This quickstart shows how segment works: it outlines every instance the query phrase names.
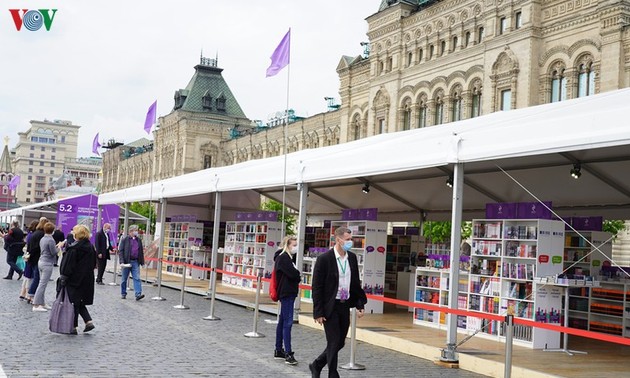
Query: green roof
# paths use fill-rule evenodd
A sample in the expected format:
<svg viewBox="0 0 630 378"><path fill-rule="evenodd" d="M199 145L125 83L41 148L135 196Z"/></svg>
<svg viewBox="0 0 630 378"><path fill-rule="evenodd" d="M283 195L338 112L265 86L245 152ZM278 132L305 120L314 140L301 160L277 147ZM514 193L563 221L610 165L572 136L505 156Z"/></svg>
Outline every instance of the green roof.
<svg viewBox="0 0 630 378"><path fill-rule="evenodd" d="M181 89L175 92L175 105L173 110L181 109L187 111L209 113L235 117L246 118L244 113L223 77L221 73L223 69L216 67L216 60L202 58L202 64L195 66L195 73L185 89Z"/></svg>

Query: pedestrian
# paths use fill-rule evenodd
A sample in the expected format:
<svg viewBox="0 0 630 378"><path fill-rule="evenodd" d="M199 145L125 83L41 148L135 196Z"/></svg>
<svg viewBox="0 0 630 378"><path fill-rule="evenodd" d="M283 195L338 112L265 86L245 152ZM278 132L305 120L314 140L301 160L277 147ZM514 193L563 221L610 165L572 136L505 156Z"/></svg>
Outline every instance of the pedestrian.
<svg viewBox="0 0 630 378"><path fill-rule="evenodd" d="M367 298L361 286L359 275L358 261L356 255L350 251L353 245L351 231L345 227L339 227L334 230L335 244L329 251L320 255L315 262L312 283L313 317L317 323L324 326L327 344L325 350L308 366L313 377L319 377L324 366L328 365L328 376L334 378L339 377L337 369L338 353L344 346L350 323L350 308L356 307L358 318L362 317L364 313L364 307L367 302Z"/></svg>
<svg viewBox="0 0 630 378"><path fill-rule="evenodd" d="M111 226L109 223L105 223L100 231L97 232L95 239L95 245L97 253L97 258L98 268L96 280L96 283L100 285L104 285L103 281L103 277L105 269L107 264L107 260L110 260L110 253L113 249L111 241Z"/></svg>
<svg viewBox="0 0 630 378"><path fill-rule="evenodd" d="M41 217L37 225L35 230L31 235L27 243L27 251L29 254L29 263L31 264L33 271L33 275L31 284L28 290L28 298L29 302L31 304L39 283L40 279L38 264L41 252L40 246L40 242L44 235L44 226L48 221L46 217Z"/></svg>
<svg viewBox="0 0 630 378"><path fill-rule="evenodd" d="M23 248L25 244L24 239L25 236L22 230L20 229L18 221L12 221L12 227L4 237L4 248L7 252L7 257L6 261L10 268L7 276L3 277L5 279L11 280L15 271L18 275L18 280L20 280L23 274L23 269L17 266L17 261L18 257L23 255Z"/></svg>
<svg viewBox="0 0 630 378"><path fill-rule="evenodd" d="M44 226L44 235L40 241L40 247L41 253L38 265L40 280L33 299L33 307L32 311L37 312L47 312L51 307L45 304L45 292L53 271L53 265L58 254L58 250L52 235L55 228L54 224L48 221Z"/></svg>
<svg viewBox="0 0 630 378"><path fill-rule="evenodd" d="M33 272L37 267L34 268L30 261L30 256L28 246L30 239L35 231L39 221L35 220L30 223L27 229L26 242L27 249L25 254L23 256L25 263L24 275L25 279L23 281L19 296L20 300L26 300L30 305L32 298L28 296L28 292L32 283L34 273Z"/></svg>
<svg viewBox="0 0 630 378"><path fill-rule="evenodd" d="M55 243L58 247L64 244L59 244L61 243L65 240L65 236L63 232L57 227L53 233L52 236L55 242ZM59 253L55 258L55 262L53 266L56 267L58 266Z"/></svg>
<svg viewBox="0 0 630 378"><path fill-rule="evenodd" d="M138 237L138 225L131 225L127 236L123 237L120 242L119 249L119 259L122 270L121 289L121 298L125 299L127 295L127 282L130 271L132 276L134 286L135 298L137 301L143 299L142 288L140 278L140 266L144 266L144 258L142 241Z"/></svg>
<svg viewBox="0 0 630 378"><path fill-rule="evenodd" d="M300 278L300 272L293 261L293 257L297 252L297 238L294 236L286 236L283 242L283 248L276 252L274 258L274 270L276 271L277 289L279 301L281 305L280 313L276 330L276 340L274 354L274 359L284 359L286 364L295 365L298 363L294 357L294 352L291 345L291 332L293 321L294 304L298 293Z"/></svg>
<svg viewBox="0 0 630 378"><path fill-rule="evenodd" d="M94 271L96 264L96 257L94 246L89 242L90 232L85 225L76 225L72 230L75 242L66 246L66 251L62 259L60 269L60 276L62 284L65 285L69 299L74 305L75 312L74 319L74 330L71 334L77 335L78 320L79 314L85 323L84 332L88 332L94 329L95 327L86 306L93 304L94 294Z"/></svg>

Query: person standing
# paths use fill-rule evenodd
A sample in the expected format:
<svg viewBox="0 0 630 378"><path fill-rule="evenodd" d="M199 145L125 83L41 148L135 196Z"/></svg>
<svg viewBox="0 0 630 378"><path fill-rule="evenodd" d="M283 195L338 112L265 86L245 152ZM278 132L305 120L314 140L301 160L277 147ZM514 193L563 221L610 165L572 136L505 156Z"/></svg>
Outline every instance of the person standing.
<svg viewBox="0 0 630 378"><path fill-rule="evenodd" d="M13 220L12 227L4 237L4 247L7 252L7 257L6 261L10 268L7 276L3 277L5 279L12 280L14 272L18 273L18 280L20 280L24 272L21 268L17 266L17 258L23 255L24 239L25 235L19 226L19 222Z"/></svg>
<svg viewBox="0 0 630 378"><path fill-rule="evenodd" d="M293 321L294 304L298 293L300 278L300 272L295 265L292 257L297 251L297 238L294 236L287 236L284 240L282 249L277 251L274 257L274 270L276 271L277 289L279 301L281 304L281 308L276 331L276 340L274 354L274 358L279 359L285 359L285 363L292 365L299 363L295 359L291 344L291 332Z"/></svg>
<svg viewBox="0 0 630 378"><path fill-rule="evenodd" d="M28 298L32 300L39 284L40 278L38 266L38 263L41 255L40 242L44 235L44 226L48 221L48 219L44 217L41 217L35 231L33 233L27 243L27 250L29 253L29 263L31 264L33 271L33 275L31 284L28 290Z"/></svg>
<svg viewBox="0 0 630 378"><path fill-rule="evenodd" d="M65 241L65 236L63 232L58 228L56 228L52 235L53 240L54 240L56 245L59 247L63 245L64 244L60 244ZM55 258L55 262L53 266L56 267L58 266L59 253Z"/></svg>
<svg viewBox="0 0 630 378"><path fill-rule="evenodd" d="M140 266L144 266L144 258L142 241L138 237L138 225L131 225L127 236L123 237L119 246L119 256L120 266L122 267L121 292L121 298L125 299L127 295L127 281L131 271L134 286L135 298L137 301L143 299L142 288L140 278Z"/></svg>
<svg viewBox="0 0 630 378"><path fill-rule="evenodd" d="M45 304L45 292L49 281L52 275L53 267L56 258L58 254L58 250L52 235L55 228L54 224L48 221L44 226L44 232L45 234L40 241L40 247L41 253L38 265L40 280L33 299L33 307L32 311L37 312L45 312L51 308Z"/></svg>
<svg viewBox="0 0 630 378"><path fill-rule="evenodd" d="M97 253L98 271L96 279L96 283L100 285L104 285L103 281L103 277L107 262L110 258L110 253L113 249L113 247L110 238L111 226L109 223L105 223L100 231L97 232L95 239L95 245Z"/></svg>
<svg viewBox="0 0 630 378"><path fill-rule="evenodd" d="M325 349L308 367L313 377L319 377L324 366L328 365L328 376L334 378L340 377L337 370L338 353L344 346L350 323L350 308L356 307L358 318L362 317L367 299L359 278L358 260L355 254L349 250L353 247L351 232L347 227L339 227L334 231L335 245L329 251L319 256L315 263L312 284L313 314L316 323L324 326L327 345Z"/></svg>
<svg viewBox="0 0 630 378"><path fill-rule="evenodd" d="M75 242L66 246L66 251L62 259L60 269L60 278L63 286L65 285L69 299L74 305L75 312L74 319L74 330L71 334L77 335L78 320L80 315L85 324L84 332L88 332L94 329L95 327L86 306L93 304L94 294L94 269L96 265L96 257L94 246L89 242L90 232L85 225L75 225L72 231Z"/></svg>

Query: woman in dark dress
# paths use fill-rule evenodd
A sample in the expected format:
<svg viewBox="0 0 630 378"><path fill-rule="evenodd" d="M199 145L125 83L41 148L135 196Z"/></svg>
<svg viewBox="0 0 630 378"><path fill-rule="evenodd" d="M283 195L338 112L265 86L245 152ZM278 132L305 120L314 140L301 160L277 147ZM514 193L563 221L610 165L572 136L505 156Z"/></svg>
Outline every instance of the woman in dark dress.
<svg viewBox="0 0 630 378"><path fill-rule="evenodd" d="M75 314L74 323L75 329L72 334L77 334L78 320L79 314L85 323L85 327L83 332L89 332L95 328L90 315L86 307L93 304L95 275L94 270L97 264L95 250L89 240L90 232L86 226L82 225L76 225L72 231L75 242L67 246L66 251L61 262L60 271L61 278L65 285L70 300L73 304L75 309Z"/></svg>

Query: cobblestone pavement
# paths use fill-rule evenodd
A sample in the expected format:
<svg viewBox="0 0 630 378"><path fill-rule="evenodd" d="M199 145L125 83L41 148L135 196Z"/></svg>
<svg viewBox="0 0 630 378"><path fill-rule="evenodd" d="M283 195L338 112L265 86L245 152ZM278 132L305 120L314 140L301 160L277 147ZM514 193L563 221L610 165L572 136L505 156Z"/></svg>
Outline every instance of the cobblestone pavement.
<svg viewBox="0 0 630 378"><path fill-rule="evenodd" d="M17 276L12 280L0 280L0 341L2 348L0 355L0 377L26 377L284 377L309 377L308 364L325 346L324 332L295 324L293 328L293 345L298 366L290 366L272 358L276 327L263 321L273 317L261 313L258 331L268 337L254 339L243 337L253 326L253 311L237 306L217 301L215 312L222 320L214 322L201 319L209 314L209 301L200 296L186 293L185 300L190 310L176 310L173 305L179 304L180 292L163 287L162 296L168 300L160 302L149 299L157 294L157 289L148 285L142 285L146 298L136 302L131 291L127 300L121 300L118 286L96 286L95 304L88 307L97 328L88 334L82 334L83 322L79 320L79 336L56 335L48 331L48 313L32 312L31 306L18 300L20 281L16 281ZM357 362L367 365L366 371L340 371L341 377L480 377L470 372L439 367L431 362L359 342L358 347ZM54 298L54 283L50 282L46 295L47 303L51 304ZM340 353L339 363L349 362L349 344ZM8 267L2 262L0 269L2 276L6 275ZM110 273L106 278L107 283L113 279ZM6 256L2 252L0 257L3 262ZM328 375L324 369L322 376Z"/></svg>

